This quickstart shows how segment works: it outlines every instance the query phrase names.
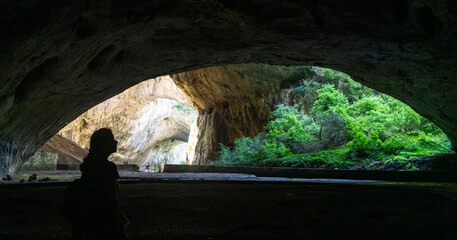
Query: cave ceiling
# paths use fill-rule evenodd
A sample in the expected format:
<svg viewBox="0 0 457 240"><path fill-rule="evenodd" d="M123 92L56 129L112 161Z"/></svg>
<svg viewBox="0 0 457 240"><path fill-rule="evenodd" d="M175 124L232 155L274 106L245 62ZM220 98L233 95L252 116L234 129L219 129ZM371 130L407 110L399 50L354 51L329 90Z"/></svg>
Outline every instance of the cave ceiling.
<svg viewBox="0 0 457 240"><path fill-rule="evenodd" d="M453 1L411 0L346 1L330 0L319 1L227 0L196 1L192 0L171 1L167 0L146 1L142 0L91 1L21 0L11 1L1 0L0 4L2 36L0 42L0 172L11 171L66 124L91 107L137 83L154 77L225 64L258 63L281 65L309 65L327 67L348 73L357 81L401 100L442 128L456 147L457 144L457 82L455 78L457 74L457 3Z"/></svg>

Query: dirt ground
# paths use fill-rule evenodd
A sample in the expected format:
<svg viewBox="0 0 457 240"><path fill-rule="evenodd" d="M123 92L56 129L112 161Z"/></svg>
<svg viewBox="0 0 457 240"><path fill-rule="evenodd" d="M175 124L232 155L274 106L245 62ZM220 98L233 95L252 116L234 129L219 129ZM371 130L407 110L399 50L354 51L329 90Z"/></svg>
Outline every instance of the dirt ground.
<svg viewBox="0 0 457 240"><path fill-rule="evenodd" d="M380 239L457 239L457 206L455 190L455 184L443 185L417 186L413 184L331 183L248 181L160 181L121 183L120 196L121 207L130 220L128 231L130 239L258 239ZM44 183L46 184L0 185L0 239L70 239L70 226L62 219L63 192L68 183Z"/></svg>

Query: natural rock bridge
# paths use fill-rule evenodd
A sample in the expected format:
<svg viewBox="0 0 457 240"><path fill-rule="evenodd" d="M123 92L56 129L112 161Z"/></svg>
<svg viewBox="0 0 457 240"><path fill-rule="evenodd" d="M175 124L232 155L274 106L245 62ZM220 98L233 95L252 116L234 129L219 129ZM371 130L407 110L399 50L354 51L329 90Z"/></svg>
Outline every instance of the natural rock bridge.
<svg viewBox="0 0 457 240"><path fill-rule="evenodd" d="M109 1L96 0L90 1L18 0L0 2L2 37L0 43L0 177L14 169L67 123L91 107L137 83L153 77L227 64L246 63L264 63L278 65L310 65L327 67L348 73L357 81L401 100L442 128L452 142L457 147L457 84L455 80L457 57L457 4L453 1L437 1L426 0L354 1L349 4L344 1L283 1L217 0L201 1L185 0L127 1L123 0ZM215 96L218 91L213 91L213 97L196 93L191 101L202 103L198 109L203 124L210 128L221 119L222 112L235 122L253 124L251 120L262 119L266 110L255 104L250 104L249 115L239 114L246 106L242 99L253 99L264 96L240 91L234 101L239 104L228 104L224 97ZM198 81L188 81L176 74L175 79L182 88L195 88ZM236 134L252 135L258 127L240 126ZM215 132L218 137L230 131L229 122ZM202 79L206 77L204 69L188 73ZM230 81L214 88L232 88ZM225 71L222 67L214 72Z"/></svg>

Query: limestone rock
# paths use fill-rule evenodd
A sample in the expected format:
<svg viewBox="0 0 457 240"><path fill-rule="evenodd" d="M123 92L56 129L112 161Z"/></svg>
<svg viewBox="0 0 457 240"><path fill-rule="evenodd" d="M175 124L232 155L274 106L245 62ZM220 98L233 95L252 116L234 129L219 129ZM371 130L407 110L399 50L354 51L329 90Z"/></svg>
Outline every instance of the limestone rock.
<svg viewBox="0 0 457 240"><path fill-rule="evenodd" d="M191 107L191 103L181 90L177 87L169 76L165 76L149 80L141 83L108 100L101 103L84 113L72 122L59 131L59 135L74 141L84 148L89 148L90 137L95 130L105 127L112 129L114 135L118 142L118 152L111 155L110 160L119 163L127 162L141 165L149 161L165 161L169 163L179 163L186 160L187 152L187 143L190 131L190 127L197 117L197 111ZM176 140L182 144L164 144Z"/></svg>
<svg viewBox="0 0 457 240"><path fill-rule="evenodd" d="M189 97L199 112L199 116L197 121L198 133L195 148L195 156L190 160L195 164L205 164L216 159L219 148L219 143L232 146L235 139L245 136L252 137L263 131L263 127L269 121L269 114L275 105L283 101L278 95L283 87L291 87L300 83L300 80L309 78L315 73L308 67L286 67L257 64L239 64L208 68L171 75L176 83Z"/></svg>
<svg viewBox="0 0 457 240"><path fill-rule="evenodd" d="M155 166L159 164L187 164L186 160L188 157L188 143L186 142L174 139L170 139L158 143L152 146L148 149L143 150L141 155L139 155L139 159L137 162L140 166L140 170L144 170L146 165Z"/></svg>
<svg viewBox="0 0 457 240"><path fill-rule="evenodd" d="M115 136L121 143L127 139L131 134L135 126L147 122L150 115L174 106L180 103L189 106L193 105L182 92L174 83L172 79L168 76L164 76L142 82L111 98L101 103L82 114L77 118L59 131L59 135L76 142L81 146L89 149L89 143L90 137L95 130L104 127L108 127L112 129ZM175 103L167 101L157 100L160 98L174 99ZM167 106L158 106L161 104L154 104L153 101L164 103L166 102ZM144 130L141 126L135 131L140 132ZM164 114L163 118L168 116Z"/></svg>

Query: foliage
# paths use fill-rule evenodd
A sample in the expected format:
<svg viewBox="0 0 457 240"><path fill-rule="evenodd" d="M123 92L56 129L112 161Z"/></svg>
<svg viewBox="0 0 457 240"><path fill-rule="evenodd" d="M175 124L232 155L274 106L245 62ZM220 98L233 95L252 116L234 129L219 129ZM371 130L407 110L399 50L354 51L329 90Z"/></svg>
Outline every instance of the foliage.
<svg viewBox="0 0 457 240"><path fill-rule="evenodd" d="M303 143L303 144L312 139L312 137L305 129L303 125L304 121L303 117L299 115L293 107L287 107L280 105L271 115L275 118L267 124L265 128L266 132L266 138L270 141L275 142L279 142L284 143L288 145L295 143ZM283 110L285 109L290 109L287 111Z"/></svg>
<svg viewBox="0 0 457 240"><path fill-rule="evenodd" d="M235 158L242 164L246 162L254 162L260 157L258 157L260 149L259 138L254 138L242 137L244 138L237 139L235 142L235 147L236 145L235 151L236 153Z"/></svg>
<svg viewBox="0 0 457 240"><path fill-rule="evenodd" d="M382 144L383 152L387 154L397 154L401 151L405 149L406 149L407 145L404 140L401 139L397 137L393 137L388 139Z"/></svg>
<svg viewBox="0 0 457 240"><path fill-rule="evenodd" d="M374 163L379 162L387 166L397 165L406 170L417 170L416 166L408 160L440 153L449 153L451 146L450 142L442 131L429 121L416 113L409 107L398 100L365 87L354 81L346 74L328 69L314 67L316 74L311 80L303 81L302 86L296 88L296 92L307 92L318 86L317 95L309 115L301 113L302 106L287 106L280 104L271 113L271 120L265 127L265 131L253 138L244 137L236 140L232 150L228 147L221 144L220 158L215 164L228 165L261 166L275 166L346 169L356 166L367 167L371 169L379 167Z"/></svg>
<svg viewBox="0 0 457 240"><path fill-rule="evenodd" d="M354 138L354 139L347 143L346 147L350 152L354 152L359 157L365 157L370 156L375 154L379 151L381 150L383 144L381 140L379 139L379 135L376 131L372 131L374 132L371 132L369 137L367 137L364 133L360 132L358 132Z"/></svg>
<svg viewBox="0 0 457 240"><path fill-rule="evenodd" d="M269 141L265 140L265 142L261 147L260 156L259 154L260 159L272 159L284 157L290 155L291 151L290 149L285 147L283 143L279 143L279 144L274 141Z"/></svg>
<svg viewBox="0 0 457 240"><path fill-rule="evenodd" d="M178 109L176 110L181 111L185 113L186 114L196 114L196 112L197 112L195 108L182 104L178 103L174 105L173 108Z"/></svg>
<svg viewBox="0 0 457 240"><path fill-rule="evenodd" d="M21 169L22 170L55 170L57 163L58 158L57 154L51 153L46 152L41 150L38 150L37 152L24 163Z"/></svg>
<svg viewBox="0 0 457 240"><path fill-rule="evenodd" d="M329 115L324 118L320 120L321 130L321 134L319 138L323 145L327 148L332 148L340 146L346 142L347 136L347 124L341 115L336 114L334 115Z"/></svg>
<svg viewBox="0 0 457 240"><path fill-rule="evenodd" d="M350 158L348 157L349 153L347 149L341 148L343 149L327 150L318 152L301 154L295 154L286 156L281 158L273 159L268 159L263 161L263 166L280 167L287 167L310 168L316 168L339 169L346 169L351 167L357 164L359 159Z"/></svg>
<svg viewBox="0 0 457 240"><path fill-rule="evenodd" d="M279 105L271 114L272 119L265 128L265 132L253 138L243 137L235 140L233 152L226 146L220 143L220 155L218 163L225 164L232 162L238 165L261 165L260 160L284 157L292 154L291 148L304 145L314 137L307 132L303 126L303 124L309 122L311 119L305 119L295 108L287 107L283 105Z"/></svg>
<svg viewBox="0 0 457 240"><path fill-rule="evenodd" d="M51 172L47 173L38 173L37 175L37 179L39 180L47 178L57 180L62 180L71 181L75 179L80 178L81 174L81 172L67 172L63 173L59 172ZM27 180L31 174L31 171L37 171L35 170L28 170L22 169L22 171L17 173L13 176L15 180L16 179L22 179Z"/></svg>
<svg viewBox="0 0 457 240"><path fill-rule="evenodd" d="M349 103L346 97L339 91L335 90L334 86L329 84L325 84L317 91L318 95L318 99L314 103L313 108L311 112L312 115L321 115L325 116L339 114L343 114L346 108L348 107Z"/></svg>

